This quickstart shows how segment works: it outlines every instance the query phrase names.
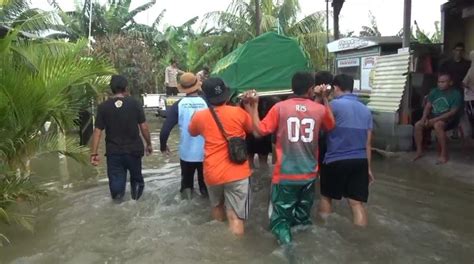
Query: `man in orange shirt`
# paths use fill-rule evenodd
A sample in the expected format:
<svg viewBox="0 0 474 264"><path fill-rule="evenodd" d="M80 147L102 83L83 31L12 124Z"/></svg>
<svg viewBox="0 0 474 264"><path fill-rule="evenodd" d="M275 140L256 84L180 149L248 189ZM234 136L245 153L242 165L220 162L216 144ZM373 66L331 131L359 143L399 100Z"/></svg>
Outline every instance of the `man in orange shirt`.
<svg viewBox="0 0 474 264"><path fill-rule="evenodd" d="M226 215L229 222L229 227L232 233L236 235L243 235L244 231L244 220L248 218L249 202L249 178L251 172L248 160L242 164L237 164L232 162L229 157L228 144L212 115L210 109L206 109L195 113L189 125L189 132L191 136L196 136L200 135L205 139L204 154L204 179L207 186L212 209L213 218L219 221L225 221ZM246 134L252 132L252 123L249 115L246 111L239 107L225 105L230 98L230 90L220 78L209 78L202 85L202 89L208 102L210 108L213 108L223 127L228 137L238 137L245 138Z"/></svg>

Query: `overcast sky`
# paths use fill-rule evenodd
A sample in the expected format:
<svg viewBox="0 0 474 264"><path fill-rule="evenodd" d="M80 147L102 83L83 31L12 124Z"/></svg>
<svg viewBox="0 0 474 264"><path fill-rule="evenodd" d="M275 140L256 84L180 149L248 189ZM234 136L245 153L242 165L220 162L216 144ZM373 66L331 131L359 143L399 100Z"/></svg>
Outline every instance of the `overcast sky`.
<svg viewBox="0 0 474 264"><path fill-rule="evenodd" d="M340 21L340 28L343 33L351 31L358 33L363 25L369 25L368 11L371 11L375 15L379 29L383 35L394 35L398 33L402 27L403 21L403 4L404 0L346 0L341 12ZM162 22L162 26L169 25L180 25L196 15L202 17L206 12L225 10L232 0L157 0L155 6L150 9L146 12L139 14L135 19L140 23L152 23L161 10L166 9L166 14ZM412 0L412 19L417 21L420 27L424 30L430 32L434 32L434 21L440 21L440 6L448 0ZM300 0L301 10L301 17L317 11L325 10L326 5L325 0ZM82 0L56 0L65 10L74 9L74 2L79 2ZM50 8L46 0L31 0L33 6L48 9ZM146 2L146 0L134 0L132 3L132 8L137 6ZM107 2L104 0L92 0L94 1Z"/></svg>

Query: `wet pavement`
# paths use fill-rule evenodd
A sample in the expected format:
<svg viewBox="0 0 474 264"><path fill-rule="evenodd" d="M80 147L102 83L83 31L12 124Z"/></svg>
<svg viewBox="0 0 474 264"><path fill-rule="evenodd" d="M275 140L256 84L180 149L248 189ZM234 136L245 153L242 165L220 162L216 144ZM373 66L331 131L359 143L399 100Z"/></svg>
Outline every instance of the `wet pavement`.
<svg viewBox="0 0 474 264"><path fill-rule="evenodd" d="M127 188L127 202L117 205L110 200L104 167L94 168L82 166L72 161L58 163L56 156L46 157L32 163L36 173L35 180L52 190L53 194L36 210L36 230L34 234L11 227L5 230L13 244L0 249L0 263L290 263L288 255L279 247L268 230L267 208L269 195L270 173L266 171L257 171L253 177L251 218L247 224L245 238L237 239L228 232L225 224L211 220L208 201L196 194L192 201L182 201L178 192L180 180L179 161L177 157L177 138L176 127L170 143L173 154L169 157L163 156L157 151L151 156L144 159L145 194L139 202L132 201ZM295 231L295 247L292 253L292 263L474 263L474 185L446 176L445 172L415 163L407 163L400 159L378 159L373 162L376 181L371 187L368 207L369 213L369 227L362 229L352 227L348 205L343 201L335 203L335 213L325 222L317 220L311 228ZM160 120L150 116L153 131L152 138L157 150ZM464 174L474 174L471 169Z"/></svg>

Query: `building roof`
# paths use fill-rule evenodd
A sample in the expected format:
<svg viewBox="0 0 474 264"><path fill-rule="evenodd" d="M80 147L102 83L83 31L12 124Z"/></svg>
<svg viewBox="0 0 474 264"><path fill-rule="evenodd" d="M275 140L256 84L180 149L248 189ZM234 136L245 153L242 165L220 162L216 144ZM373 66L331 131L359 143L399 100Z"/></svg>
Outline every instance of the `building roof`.
<svg viewBox="0 0 474 264"><path fill-rule="evenodd" d="M335 41L328 43L327 45L329 52L338 52L346 50L352 50L363 49L368 47L385 45L402 44L402 38L394 36L385 36L381 37L351 37L339 39Z"/></svg>

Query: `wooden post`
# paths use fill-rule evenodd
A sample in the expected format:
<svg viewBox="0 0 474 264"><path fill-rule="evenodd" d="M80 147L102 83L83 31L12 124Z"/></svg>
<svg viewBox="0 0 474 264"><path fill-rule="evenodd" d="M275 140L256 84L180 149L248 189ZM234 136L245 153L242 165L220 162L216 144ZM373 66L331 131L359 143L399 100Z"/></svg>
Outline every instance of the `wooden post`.
<svg viewBox="0 0 474 264"><path fill-rule="evenodd" d="M336 40L340 38L339 25L339 18L340 12L345 1L346 0L333 0L332 3L333 10L333 14L334 40Z"/></svg>
<svg viewBox="0 0 474 264"><path fill-rule="evenodd" d="M403 30L403 47L406 48L410 46L411 36L411 0L404 0L404 11Z"/></svg>
<svg viewBox="0 0 474 264"><path fill-rule="evenodd" d="M327 39L325 52L326 58L326 68L329 72L330 65L329 67L329 52L327 48L327 44L330 42L329 31L329 0L326 0L326 37Z"/></svg>

